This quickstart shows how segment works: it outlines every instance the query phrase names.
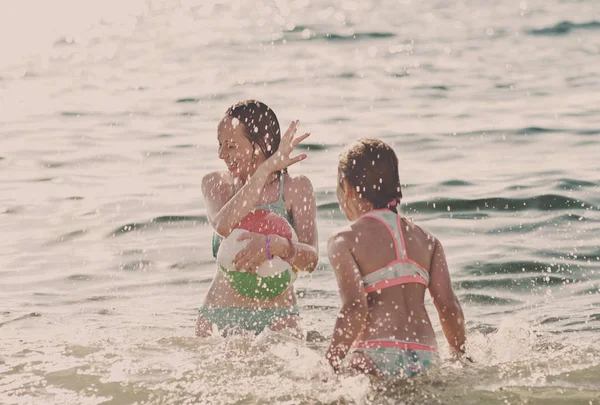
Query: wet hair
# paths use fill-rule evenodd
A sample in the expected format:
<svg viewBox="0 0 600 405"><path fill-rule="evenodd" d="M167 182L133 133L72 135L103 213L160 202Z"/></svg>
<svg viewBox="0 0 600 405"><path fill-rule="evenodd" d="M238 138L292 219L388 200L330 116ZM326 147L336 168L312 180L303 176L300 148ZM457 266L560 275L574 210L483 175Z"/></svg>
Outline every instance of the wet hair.
<svg viewBox="0 0 600 405"><path fill-rule="evenodd" d="M277 151L281 140L281 135L280 126L276 114L265 104L256 100L246 100L233 105L226 111L225 116L235 118L244 126L245 134L252 144L258 146L267 159Z"/></svg>
<svg viewBox="0 0 600 405"><path fill-rule="evenodd" d="M384 142L376 139L360 139L343 152L341 154L339 160L339 170L342 175L358 193L359 197L372 203L375 209L388 208L397 213L396 207L402 196L401 187L398 170L398 159L393 149Z"/></svg>

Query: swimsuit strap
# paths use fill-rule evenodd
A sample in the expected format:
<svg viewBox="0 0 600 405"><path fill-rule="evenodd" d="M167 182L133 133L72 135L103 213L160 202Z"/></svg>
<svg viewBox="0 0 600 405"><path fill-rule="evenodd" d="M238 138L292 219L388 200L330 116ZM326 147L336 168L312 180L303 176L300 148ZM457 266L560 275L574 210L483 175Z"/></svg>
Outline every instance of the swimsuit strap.
<svg viewBox="0 0 600 405"><path fill-rule="evenodd" d="M284 180L284 176L283 172L279 172L279 178L280 182L279 191L279 200L283 200ZM236 194L237 190L237 183L234 179L233 185L234 191L234 195Z"/></svg>
<svg viewBox="0 0 600 405"><path fill-rule="evenodd" d="M396 259L399 260L407 258L406 248L401 227L401 216L387 209L371 210L360 217L361 218L365 217L375 219L385 225L393 240L396 252Z"/></svg>
<svg viewBox="0 0 600 405"><path fill-rule="evenodd" d="M284 189L284 174L285 173L281 172L279 174L280 185L279 190L279 200L283 201Z"/></svg>

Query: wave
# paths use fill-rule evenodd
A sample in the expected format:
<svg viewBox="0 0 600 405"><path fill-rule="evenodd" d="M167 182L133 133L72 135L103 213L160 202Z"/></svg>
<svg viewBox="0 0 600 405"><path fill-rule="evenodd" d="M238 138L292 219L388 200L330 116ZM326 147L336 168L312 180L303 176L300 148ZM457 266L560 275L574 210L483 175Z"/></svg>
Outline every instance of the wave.
<svg viewBox="0 0 600 405"><path fill-rule="evenodd" d="M54 41L53 45L58 46L72 46L77 44L77 43L73 37L68 37L62 36Z"/></svg>
<svg viewBox="0 0 600 405"><path fill-rule="evenodd" d="M420 213L450 212L455 218L469 219L478 218L486 216L485 212L515 212L536 210L546 212L551 211L574 210L600 210L598 206L582 200L553 194L546 194L527 198L512 198L496 197L472 199L439 198L434 201L416 201L403 204L405 212ZM339 205L337 201L318 204L318 212L339 211ZM568 221L584 221L593 219L580 216L573 217L566 213L553 222ZM524 224L525 231L534 229L538 227L548 225L548 220L538 224Z"/></svg>
<svg viewBox="0 0 600 405"><path fill-rule="evenodd" d="M406 210L417 213L434 212L465 212L474 211L478 212L483 211L515 212L532 210L549 211L582 209L585 207L596 210L600 208L582 200L554 194L546 194L527 198L512 198L496 197L473 199L440 198L434 201L419 201L406 204Z"/></svg>
<svg viewBox="0 0 600 405"><path fill-rule="evenodd" d="M202 100L198 98L181 98L176 100L176 103L201 103Z"/></svg>
<svg viewBox="0 0 600 405"><path fill-rule="evenodd" d="M561 224L584 223L590 223L597 222L598 220L586 217L582 215L564 214L566 215L554 216L549 218L538 220L534 222L520 223L517 225L508 225L490 228L485 232L492 235L495 234L507 234L509 233L524 234L557 225ZM481 213L477 213L478 219L481 215ZM457 214L452 217L457 218ZM555 257L557 255L553 253Z"/></svg>
<svg viewBox="0 0 600 405"><path fill-rule="evenodd" d="M70 163L64 162L54 162L44 161L40 161L40 165L44 168L54 169L57 168L63 167L68 165Z"/></svg>
<svg viewBox="0 0 600 405"><path fill-rule="evenodd" d="M449 187L466 186L470 186L474 185L473 183L463 180L456 179L452 179L440 183L440 186Z"/></svg>
<svg viewBox="0 0 600 405"><path fill-rule="evenodd" d="M87 302L97 302L108 301L116 299L122 299L126 297L118 296L92 296L85 298L86 303Z"/></svg>
<svg viewBox="0 0 600 405"><path fill-rule="evenodd" d="M542 134L559 133L585 135L596 135L600 133L600 129L582 129L560 128L541 127L535 126L528 126L530 127L495 129L485 129L453 133L452 136L470 136L493 135L533 135Z"/></svg>
<svg viewBox="0 0 600 405"><path fill-rule="evenodd" d="M324 119L322 122L325 123L333 123L338 124L342 122L347 122L351 120L351 119L347 117L337 116L332 116L334 117L329 117Z"/></svg>
<svg viewBox="0 0 600 405"><path fill-rule="evenodd" d="M144 154L146 158L150 158L166 156L171 155L174 153L170 151L159 150L161 151L149 151Z"/></svg>
<svg viewBox="0 0 600 405"><path fill-rule="evenodd" d="M329 33L323 34L317 34L309 39L324 39L332 41L350 41L366 39L391 38L397 36L393 33L385 32L363 32L361 33L350 34L346 35Z"/></svg>
<svg viewBox="0 0 600 405"><path fill-rule="evenodd" d="M358 32L351 34L342 34L326 32L319 32L314 29L311 29L307 26L298 26L291 30L285 32L295 34L302 33L303 35L299 37L300 36L295 35L292 37L287 36L286 41L295 40L300 40L304 41L309 40L321 40L342 42L351 41L355 41L367 39L374 39L391 38L396 37L396 34L391 32L381 32L377 31L365 32ZM304 35L304 31L308 30L309 34L306 38Z"/></svg>
<svg viewBox="0 0 600 405"><path fill-rule="evenodd" d="M531 35L542 36L552 36L565 35L569 33L574 30L585 30L600 29L600 21L592 21L584 23L575 23L568 21L563 21L553 26L537 29L528 30L527 33Z"/></svg>
<svg viewBox="0 0 600 405"><path fill-rule="evenodd" d="M66 117L76 117L85 116L96 115L96 114L88 112L76 111L64 111L60 113L61 116Z"/></svg>
<svg viewBox="0 0 600 405"><path fill-rule="evenodd" d="M70 241L83 236L87 234L89 230L85 229L80 229L82 230L77 230L63 234L47 244L48 245L54 245L59 244Z"/></svg>
<svg viewBox="0 0 600 405"><path fill-rule="evenodd" d="M22 207L10 207L4 208L0 207L0 214L2 215L7 214L5 215L12 214L16 214L21 212L22 211Z"/></svg>
<svg viewBox="0 0 600 405"><path fill-rule="evenodd" d="M524 261L500 262L493 262L475 263L464 266L464 270L468 273L474 276L502 275L529 274L533 274L537 276L542 275L548 275L564 277L567 272L570 279L576 277L572 269L571 271L572 264L564 261L559 262L555 261L549 263L537 261L532 261L522 260ZM574 267L579 268L581 264L577 263Z"/></svg>
<svg viewBox="0 0 600 405"><path fill-rule="evenodd" d="M358 76L356 73L352 72L346 72L334 75L327 76L331 78L346 79L354 79L358 77Z"/></svg>
<svg viewBox="0 0 600 405"><path fill-rule="evenodd" d="M312 151L320 151L327 150L328 146L323 144L309 143L301 143L295 148L298 149Z"/></svg>
<svg viewBox="0 0 600 405"><path fill-rule="evenodd" d="M453 219L470 220L479 220L491 217L488 213L474 212L472 213L453 213L452 216Z"/></svg>
<svg viewBox="0 0 600 405"><path fill-rule="evenodd" d="M577 282L575 279L561 275L540 273L538 274L526 274L519 277L491 276L481 276L476 279L459 280L454 283L457 290L473 290L495 288L507 289L512 291L516 290L523 291L530 291L538 287L557 286L568 284L573 284Z"/></svg>
<svg viewBox="0 0 600 405"><path fill-rule="evenodd" d="M151 219L150 221L138 223L128 223L116 229L108 235L111 237L116 237L131 232L149 229L167 225L167 226L181 224L188 225L189 222L193 226L200 225L204 225L208 223L208 220L206 216L184 216L171 215L167 216L162 216Z"/></svg>
<svg viewBox="0 0 600 405"><path fill-rule="evenodd" d="M513 299L505 298L484 294L477 294L469 293L460 296L461 302L468 302L472 304L487 305L510 305L521 304L522 302L518 300Z"/></svg>
<svg viewBox="0 0 600 405"><path fill-rule="evenodd" d="M580 296L587 296L592 295L596 296L596 295L600 294L600 286L593 286L581 290L574 293L575 295Z"/></svg>
<svg viewBox="0 0 600 405"><path fill-rule="evenodd" d="M338 201L335 202L323 203L317 205L317 211L319 218L324 219L330 220L335 219L341 219L345 218L345 216L340 209Z"/></svg>
<svg viewBox="0 0 600 405"><path fill-rule="evenodd" d="M297 25L293 28L285 31L287 33L300 33L307 29L310 30L315 30L316 28L315 26L311 25Z"/></svg>
<svg viewBox="0 0 600 405"><path fill-rule="evenodd" d="M44 169L56 169L74 167L81 168L85 165L92 165L98 163L106 164L113 162L122 162L131 161L133 160L124 155L112 154L100 154L96 155L90 156L83 159L75 159L67 161L59 161L39 160L39 166Z"/></svg>
<svg viewBox="0 0 600 405"><path fill-rule="evenodd" d="M43 316L39 313L37 312L31 312L33 313L26 314L10 320L2 322L0 322L0 327L1 327L8 324L22 320L35 317L39 317Z"/></svg>
<svg viewBox="0 0 600 405"><path fill-rule="evenodd" d="M168 266L168 270L180 270L199 269L208 264L214 263L214 260L202 260L186 261L182 261L174 263Z"/></svg>
<svg viewBox="0 0 600 405"><path fill-rule="evenodd" d="M92 281L96 279L96 277L92 275L86 274L74 274L66 277L66 280L71 281Z"/></svg>
<svg viewBox="0 0 600 405"><path fill-rule="evenodd" d="M538 127L534 126L532 127L528 127L522 128L516 131L517 134L525 135L543 133L551 133L564 132L564 130L556 128L550 128Z"/></svg>
<svg viewBox="0 0 600 405"><path fill-rule="evenodd" d="M540 326L541 325L552 324L564 321L570 319L569 317L565 316L550 316L539 321Z"/></svg>
<svg viewBox="0 0 600 405"><path fill-rule="evenodd" d="M185 278L173 279L166 281L162 281L156 284L158 286L170 286L168 285L177 286L184 285L199 284L203 285L211 283L213 281L213 277L209 277L204 279L190 278Z"/></svg>
<svg viewBox="0 0 600 405"><path fill-rule="evenodd" d="M386 73L387 76L394 78L402 78L410 76L410 73L407 69L406 71L398 72L400 71Z"/></svg>
<svg viewBox="0 0 600 405"><path fill-rule="evenodd" d="M413 87L413 89L418 90L435 90L444 91L448 91L451 89L447 86L443 85L432 85L430 86L419 86Z"/></svg>
<svg viewBox="0 0 600 405"><path fill-rule="evenodd" d="M581 130L577 132L578 134L583 135L599 135L600 133L600 129L593 129L589 130Z"/></svg>
<svg viewBox="0 0 600 405"><path fill-rule="evenodd" d="M122 264L119 266L119 270L122 271L145 271L153 266L153 262L146 260L135 260L130 262Z"/></svg>
<svg viewBox="0 0 600 405"><path fill-rule="evenodd" d="M575 191L584 188L597 188L600 184L598 183L582 180L567 178L558 179L558 180L554 187L556 190Z"/></svg>
<svg viewBox="0 0 600 405"><path fill-rule="evenodd" d="M515 128L493 129L486 129L454 133L453 136L469 136L492 135L528 135L548 133L553 133L576 132L561 128L551 128L543 127L531 126L529 127Z"/></svg>

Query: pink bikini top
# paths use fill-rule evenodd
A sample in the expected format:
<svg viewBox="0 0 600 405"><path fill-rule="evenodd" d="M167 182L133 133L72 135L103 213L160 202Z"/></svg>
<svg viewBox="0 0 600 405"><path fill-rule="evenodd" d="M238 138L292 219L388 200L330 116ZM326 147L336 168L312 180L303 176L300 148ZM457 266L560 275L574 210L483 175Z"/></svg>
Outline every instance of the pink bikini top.
<svg viewBox="0 0 600 405"><path fill-rule="evenodd" d="M363 277L363 282L367 293L385 289L393 286L410 283L418 283L429 286L429 274L422 266L407 257L406 247L402 231L401 220L401 216L387 209L379 209L368 212L360 217L363 218L372 218L384 224L388 230L394 242L396 253L396 259L389 263L385 266Z"/></svg>

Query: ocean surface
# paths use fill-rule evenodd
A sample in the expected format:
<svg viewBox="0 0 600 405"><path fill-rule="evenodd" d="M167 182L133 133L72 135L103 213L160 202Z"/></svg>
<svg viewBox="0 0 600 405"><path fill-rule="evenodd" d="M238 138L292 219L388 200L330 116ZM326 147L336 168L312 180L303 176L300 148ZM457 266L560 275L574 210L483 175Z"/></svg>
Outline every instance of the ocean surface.
<svg viewBox="0 0 600 405"><path fill-rule="evenodd" d="M0 25L0 404L600 404L600 2L596 0L331 1L301 0L36 1L26 0L2 8ZM347 224L335 198L337 156L343 147L359 137L378 137L395 146L405 195L401 211L444 242L453 282L466 316L472 365L447 361L435 373L406 382L334 376L323 358L339 304L335 280L327 259L326 240L333 231ZM321 334L326 341L296 339L284 333L265 332L257 337L195 339L195 315L216 270L200 185L203 174L226 167L217 158L216 126L229 104L248 98L261 99L276 111L283 128L296 118L312 136L302 145L310 157L290 170L311 178L317 198L320 259L317 271L296 281L303 331ZM450 358L433 306L427 297L442 356Z"/></svg>

